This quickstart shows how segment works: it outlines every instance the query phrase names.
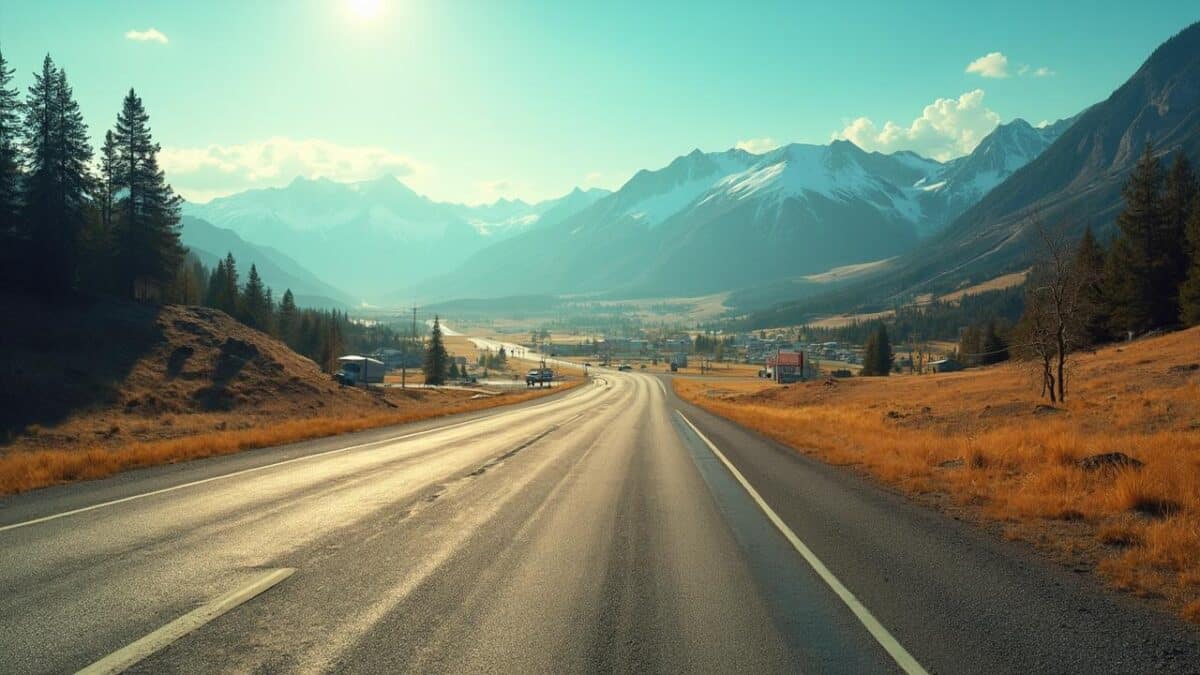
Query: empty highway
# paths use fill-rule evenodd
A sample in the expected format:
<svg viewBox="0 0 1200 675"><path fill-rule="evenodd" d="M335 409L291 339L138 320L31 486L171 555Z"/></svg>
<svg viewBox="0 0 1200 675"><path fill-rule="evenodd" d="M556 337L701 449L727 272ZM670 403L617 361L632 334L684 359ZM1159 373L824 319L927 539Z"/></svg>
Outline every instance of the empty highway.
<svg viewBox="0 0 1200 675"><path fill-rule="evenodd" d="M593 383L530 404L159 468L6 498L0 511L0 669L7 673L108 672L699 672L1196 672L1200 667L1197 635L1170 617L1097 589L1092 578L1064 570L944 515L920 508L843 470L822 465L677 400L667 381L650 375L604 372Z"/></svg>

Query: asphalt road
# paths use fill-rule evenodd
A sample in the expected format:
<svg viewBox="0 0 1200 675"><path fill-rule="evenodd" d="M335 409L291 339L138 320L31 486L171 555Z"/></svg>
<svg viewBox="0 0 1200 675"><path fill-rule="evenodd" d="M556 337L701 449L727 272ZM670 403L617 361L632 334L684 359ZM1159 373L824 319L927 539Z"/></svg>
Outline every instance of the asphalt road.
<svg viewBox="0 0 1200 675"><path fill-rule="evenodd" d="M1066 571L938 513L921 509L844 471L824 466L677 400L661 379L641 374L605 373L597 383L525 405L149 470L10 498L0 505L0 672L71 672L95 663L130 665L135 672L504 672L625 671L772 672L1105 672L1200 671L1200 643L1194 630L1137 603L1099 591L1089 576Z"/></svg>

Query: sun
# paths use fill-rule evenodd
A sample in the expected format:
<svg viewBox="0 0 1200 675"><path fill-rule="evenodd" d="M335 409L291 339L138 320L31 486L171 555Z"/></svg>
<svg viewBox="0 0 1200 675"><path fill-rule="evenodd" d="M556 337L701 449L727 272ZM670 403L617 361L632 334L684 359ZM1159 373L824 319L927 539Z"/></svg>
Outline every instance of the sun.
<svg viewBox="0 0 1200 675"><path fill-rule="evenodd" d="M356 17L361 19L368 20L377 18L381 13L383 8L383 4L382 0L346 0L351 13Z"/></svg>

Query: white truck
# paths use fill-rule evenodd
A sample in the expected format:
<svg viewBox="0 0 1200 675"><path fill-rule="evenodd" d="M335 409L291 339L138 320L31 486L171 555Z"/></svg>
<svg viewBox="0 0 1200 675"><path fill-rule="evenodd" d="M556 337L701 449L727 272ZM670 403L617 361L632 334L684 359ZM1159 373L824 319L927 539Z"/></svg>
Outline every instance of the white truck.
<svg viewBox="0 0 1200 675"><path fill-rule="evenodd" d="M383 362L369 357L354 355L339 357L339 369L334 375L335 379L342 385L353 386L384 383L385 366Z"/></svg>

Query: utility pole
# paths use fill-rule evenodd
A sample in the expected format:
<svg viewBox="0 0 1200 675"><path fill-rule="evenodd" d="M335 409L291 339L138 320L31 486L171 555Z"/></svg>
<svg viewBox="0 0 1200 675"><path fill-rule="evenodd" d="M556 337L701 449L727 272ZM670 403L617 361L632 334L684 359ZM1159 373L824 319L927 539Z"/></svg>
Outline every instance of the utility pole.
<svg viewBox="0 0 1200 675"><path fill-rule="evenodd" d="M414 304L412 308L412 325L411 334L408 339L404 341L404 348L402 352L402 389L406 389L407 354L409 343L415 339L416 335L416 314L417 308Z"/></svg>

